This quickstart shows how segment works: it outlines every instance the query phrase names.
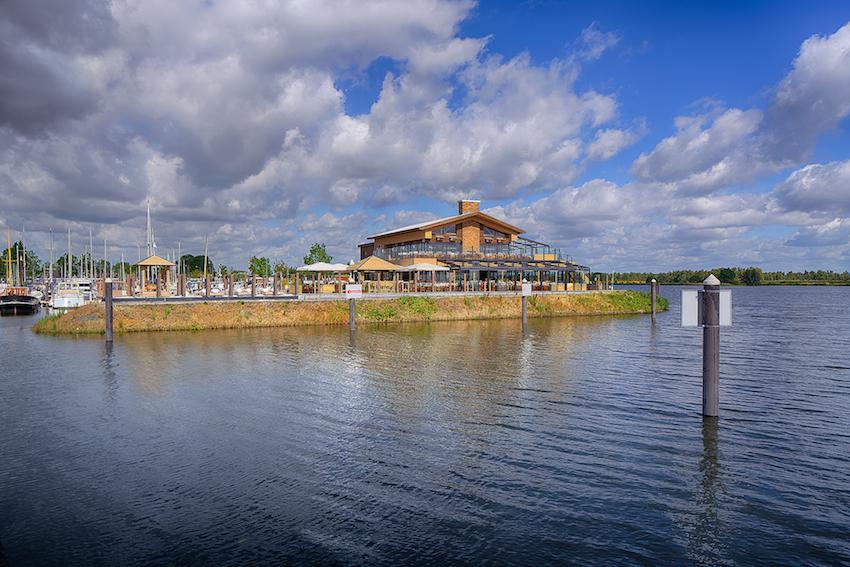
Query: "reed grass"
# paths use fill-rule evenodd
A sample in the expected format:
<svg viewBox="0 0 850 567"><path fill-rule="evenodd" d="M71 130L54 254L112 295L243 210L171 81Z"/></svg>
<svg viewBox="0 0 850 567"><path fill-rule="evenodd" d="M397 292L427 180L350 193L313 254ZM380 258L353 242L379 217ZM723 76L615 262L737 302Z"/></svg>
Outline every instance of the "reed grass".
<svg viewBox="0 0 850 567"><path fill-rule="evenodd" d="M114 304L114 331L118 333L173 330L192 331L220 329L320 325L348 325L348 301L330 301L219 302L155 304ZM521 317L521 299L515 296L486 296L440 297L407 296L395 299L361 300L356 303L357 323L377 323L515 318ZM529 298L528 317L547 317L585 315L610 315L648 313L650 309L649 294L635 291L616 291L604 293L534 296ZM35 324L34 332L46 334L104 334L104 305L89 304L58 316L45 317ZM667 310L667 301L659 297L659 310Z"/></svg>

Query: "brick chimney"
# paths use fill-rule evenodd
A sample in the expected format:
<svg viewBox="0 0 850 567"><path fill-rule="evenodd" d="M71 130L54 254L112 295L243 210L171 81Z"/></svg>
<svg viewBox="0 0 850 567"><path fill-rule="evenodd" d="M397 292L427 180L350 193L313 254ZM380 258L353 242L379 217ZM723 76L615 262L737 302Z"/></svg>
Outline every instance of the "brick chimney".
<svg viewBox="0 0 850 567"><path fill-rule="evenodd" d="M475 212L479 211L480 204L480 200L460 200L458 203L458 214L463 214Z"/></svg>

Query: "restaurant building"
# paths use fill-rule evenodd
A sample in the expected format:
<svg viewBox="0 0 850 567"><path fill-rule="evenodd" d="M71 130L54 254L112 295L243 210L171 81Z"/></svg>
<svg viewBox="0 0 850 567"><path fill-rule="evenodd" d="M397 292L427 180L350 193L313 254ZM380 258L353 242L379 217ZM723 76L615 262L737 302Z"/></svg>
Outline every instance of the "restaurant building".
<svg viewBox="0 0 850 567"><path fill-rule="evenodd" d="M457 215L405 226L370 236L369 242L359 245L361 260L374 256L401 266L433 264L449 269L434 275L438 283L448 284L450 288L497 290L514 289L522 280L533 283L535 289L554 291L587 289L589 268L576 263L556 248L522 236L526 231L507 222L482 212L478 200L460 200Z"/></svg>

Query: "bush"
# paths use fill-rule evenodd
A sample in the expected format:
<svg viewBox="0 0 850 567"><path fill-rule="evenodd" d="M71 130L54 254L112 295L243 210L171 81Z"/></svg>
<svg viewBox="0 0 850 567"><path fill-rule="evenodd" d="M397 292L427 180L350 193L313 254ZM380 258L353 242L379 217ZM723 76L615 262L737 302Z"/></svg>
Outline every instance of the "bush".
<svg viewBox="0 0 850 567"><path fill-rule="evenodd" d="M368 305L365 311L365 315L367 319L375 321L386 321L394 318L398 313L396 308L391 305Z"/></svg>
<svg viewBox="0 0 850 567"><path fill-rule="evenodd" d="M398 299L399 304L415 314L428 318L436 311L436 304L434 299L429 297L421 297L405 296Z"/></svg>

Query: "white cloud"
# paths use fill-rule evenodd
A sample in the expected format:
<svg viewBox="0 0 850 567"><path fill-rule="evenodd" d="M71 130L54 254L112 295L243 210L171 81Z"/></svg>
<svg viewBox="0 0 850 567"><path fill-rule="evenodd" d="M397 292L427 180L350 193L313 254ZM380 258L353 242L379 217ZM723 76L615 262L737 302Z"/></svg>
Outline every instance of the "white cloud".
<svg viewBox="0 0 850 567"><path fill-rule="evenodd" d="M715 116L703 115L676 119L676 133L660 142L651 152L641 154L633 165L632 173L641 180L675 183L683 191L708 192L735 184L748 182L760 175L798 164L808 156L818 135L836 126L850 111L850 23L828 37L814 36L804 42L790 72L780 81L771 100L766 114L758 110L728 109Z"/></svg>

